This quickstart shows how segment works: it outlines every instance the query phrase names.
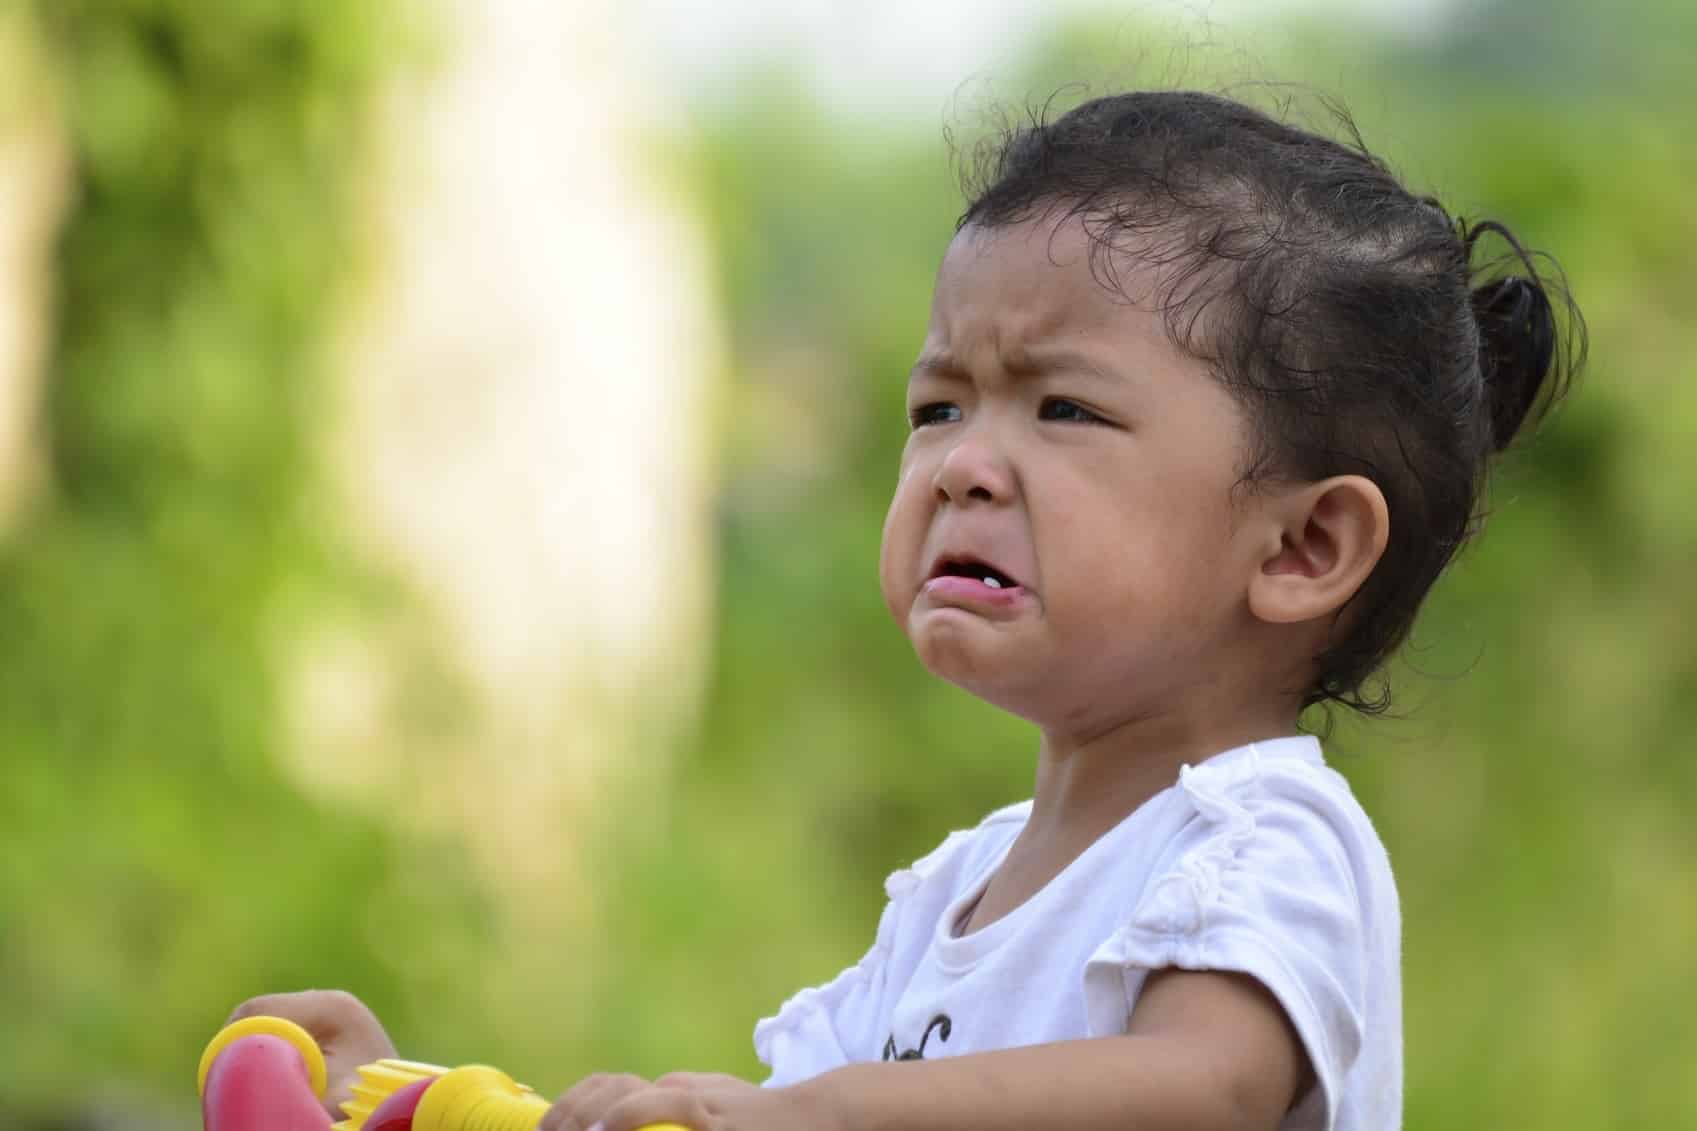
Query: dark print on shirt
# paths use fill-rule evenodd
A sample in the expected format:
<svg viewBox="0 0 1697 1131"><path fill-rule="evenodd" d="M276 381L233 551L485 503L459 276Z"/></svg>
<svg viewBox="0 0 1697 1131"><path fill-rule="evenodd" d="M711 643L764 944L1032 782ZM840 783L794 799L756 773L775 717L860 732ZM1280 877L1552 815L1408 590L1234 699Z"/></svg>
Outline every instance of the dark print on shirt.
<svg viewBox="0 0 1697 1131"><path fill-rule="evenodd" d="M887 1040L883 1050L882 1060L914 1061L924 1059L924 1050L933 1030L937 1032L940 1040L946 1043L950 1036L953 1024L946 1014L939 1014L932 1019L922 1034L918 1047L897 1052L893 1034Z"/></svg>

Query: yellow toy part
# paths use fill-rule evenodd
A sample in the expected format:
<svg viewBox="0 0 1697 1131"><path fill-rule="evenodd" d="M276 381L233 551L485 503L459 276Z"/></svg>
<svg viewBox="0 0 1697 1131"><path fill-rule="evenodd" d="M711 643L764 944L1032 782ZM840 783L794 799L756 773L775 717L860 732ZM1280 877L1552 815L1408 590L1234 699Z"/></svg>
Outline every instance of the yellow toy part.
<svg viewBox="0 0 1697 1131"><path fill-rule="evenodd" d="M352 1097L340 1105L346 1118L332 1125L332 1131L359 1131L370 1114L392 1093L419 1080L445 1075L450 1070L445 1067L398 1059L388 1058L358 1068L359 1078L351 1087Z"/></svg>
<svg viewBox="0 0 1697 1131"><path fill-rule="evenodd" d="M534 1131L551 1104L531 1090L517 1083L500 1070L485 1066L472 1065L454 1069L441 1077L425 1092L413 1116L412 1131Z"/></svg>
<svg viewBox="0 0 1697 1131"><path fill-rule="evenodd" d="M387 1059L359 1068L360 1081L353 1086L353 1098L341 1105L347 1118L333 1126L332 1131L360 1131L367 1118L391 1094L424 1078L439 1077L425 1092L412 1116L412 1131L534 1131L551 1104L528 1087L515 1081L502 1071L486 1066L464 1066L454 1069L403 1060ZM686 1127L675 1124L653 1124L640 1131L692 1131Z"/></svg>
<svg viewBox="0 0 1697 1131"><path fill-rule="evenodd" d="M322 1053L314 1039L300 1026L283 1018L267 1016L256 1016L240 1020L223 1028L204 1050L198 1069L197 1093L204 1094L208 1074L218 1055L237 1040L254 1035L269 1035L285 1039L299 1051L305 1063L314 1095L322 1101L327 1089L327 1069Z"/></svg>

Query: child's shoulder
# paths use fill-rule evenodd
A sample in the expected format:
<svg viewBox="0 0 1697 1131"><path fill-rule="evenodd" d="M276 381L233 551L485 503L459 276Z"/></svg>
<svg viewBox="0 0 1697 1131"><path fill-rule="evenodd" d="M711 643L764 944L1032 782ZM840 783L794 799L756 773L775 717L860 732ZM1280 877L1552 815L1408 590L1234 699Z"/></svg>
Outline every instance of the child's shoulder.
<svg viewBox="0 0 1697 1131"><path fill-rule="evenodd" d="M1176 788L1198 807L1206 808L1211 799L1230 798L1239 801L1271 796L1289 796L1359 808L1348 780L1327 762L1317 738L1301 735L1254 742L1182 768Z"/></svg>
<svg viewBox="0 0 1697 1131"><path fill-rule="evenodd" d="M1345 776L1327 763L1318 740L1310 736L1294 736L1246 745L1181 770L1177 792L1202 825L1243 830L1260 826L1270 832L1288 832L1293 825L1318 830L1349 843L1371 845L1382 852L1373 824Z"/></svg>

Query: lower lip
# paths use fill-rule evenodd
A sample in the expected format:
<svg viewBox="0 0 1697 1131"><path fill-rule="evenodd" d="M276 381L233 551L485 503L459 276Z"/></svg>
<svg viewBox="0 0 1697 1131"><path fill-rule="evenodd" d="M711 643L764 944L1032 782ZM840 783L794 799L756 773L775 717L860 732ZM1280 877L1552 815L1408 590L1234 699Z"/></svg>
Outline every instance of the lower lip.
<svg viewBox="0 0 1697 1131"><path fill-rule="evenodd" d="M922 593L936 603L960 606L975 606L992 609L1011 609L1027 600L1028 593L1023 586L993 587L975 578L949 575L932 578L923 586Z"/></svg>

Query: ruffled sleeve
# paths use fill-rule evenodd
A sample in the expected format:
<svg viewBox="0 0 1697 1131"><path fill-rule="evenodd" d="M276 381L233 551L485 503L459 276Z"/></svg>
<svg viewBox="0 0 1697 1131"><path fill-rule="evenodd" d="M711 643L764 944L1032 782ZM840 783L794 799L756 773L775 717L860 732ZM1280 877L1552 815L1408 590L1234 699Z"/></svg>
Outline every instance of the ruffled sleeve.
<svg viewBox="0 0 1697 1131"><path fill-rule="evenodd" d="M1268 765L1251 750L1249 756L1218 766L1207 763L1183 770L1180 785L1192 811L1127 920L1091 957L1084 972L1087 1010L1092 1035L1124 1032L1147 973L1165 967L1239 972L1254 977L1276 995L1304 1044L1320 1086L1293 1111L1284 1127L1331 1127L1342 1082L1361 1052L1368 999L1369 964L1376 947L1374 909L1363 906L1358 880L1366 852L1382 851L1369 829L1366 845L1360 833L1365 821L1339 777L1320 765Z"/></svg>
<svg viewBox="0 0 1697 1131"><path fill-rule="evenodd" d="M964 831L951 833L940 847L908 868L893 873L884 883L888 901L882 913L873 944L860 961L824 985L801 990L784 1003L776 1015L760 1020L753 1031L756 1054L772 1071L764 1085L771 1087L793 1084L846 1064L878 1059L887 1026L890 1000L919 956L914 947L929 935L903 929L912 921L926 922L923 908L916 914L913 906L932 877L956 865L973 834Z"/></svg>

